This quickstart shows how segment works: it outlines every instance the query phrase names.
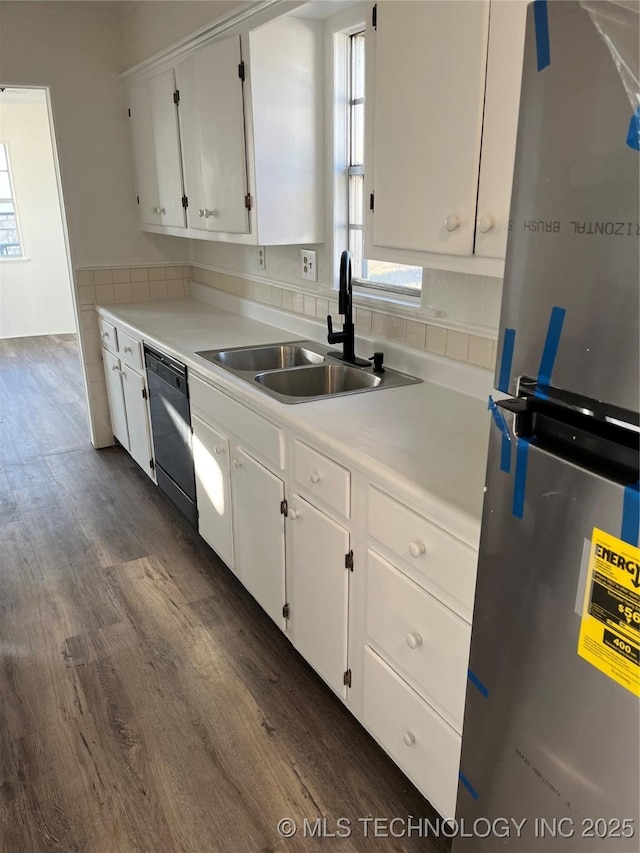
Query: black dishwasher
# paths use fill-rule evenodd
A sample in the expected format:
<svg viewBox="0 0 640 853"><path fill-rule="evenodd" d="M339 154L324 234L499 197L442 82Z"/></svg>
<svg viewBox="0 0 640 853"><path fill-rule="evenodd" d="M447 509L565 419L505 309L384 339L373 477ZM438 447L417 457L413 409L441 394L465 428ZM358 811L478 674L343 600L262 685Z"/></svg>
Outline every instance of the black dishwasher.
<svg viewBox="0 0 640 853"><path fill-rule="evenodd" d="M196 497L187 373L187 367L176 360L145 345L144 349L149 389L149 400L158 487L185 516L193 526L197 527Z"/></svg>

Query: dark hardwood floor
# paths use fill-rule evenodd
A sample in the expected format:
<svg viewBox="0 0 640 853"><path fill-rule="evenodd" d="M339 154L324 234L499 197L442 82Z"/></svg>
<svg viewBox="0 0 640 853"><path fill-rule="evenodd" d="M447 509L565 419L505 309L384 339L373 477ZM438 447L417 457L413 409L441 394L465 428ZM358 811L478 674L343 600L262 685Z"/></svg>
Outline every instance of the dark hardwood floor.
<svg viewBox="0 0 640 853"><path fill-rule="evenodd" d="M0 340L0 848L4 851L81 851L85 853L299 851L325 844L331 851L447 850L446 842L422 838L366 838L358 818L435 817L433 810L313 672L232 575L163 498L122 449L94 450L89 444L76 342L74 336ZM330 831L340 817L350 818L354 830L349 838L303 838L303 822L324 818ZM292 838L280 838L276 827L282 818L295 819L300 831Z"/></svg>

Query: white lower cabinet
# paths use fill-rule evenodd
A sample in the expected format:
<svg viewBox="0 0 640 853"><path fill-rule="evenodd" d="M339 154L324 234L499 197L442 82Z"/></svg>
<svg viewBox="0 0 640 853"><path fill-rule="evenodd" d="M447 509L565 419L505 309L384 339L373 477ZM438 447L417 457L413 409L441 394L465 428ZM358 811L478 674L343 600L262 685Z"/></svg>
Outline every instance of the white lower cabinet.
<svg viewBox="0 0 640 853"><path fill-rule="evenodd" d="M346 699L345 674L347 670L347 642L349 579L350 572L346 564L350 548L350 532L296 494L289 508L287 521L291 524L290 538L293 555L291 570L293 576L292 617L294 625L294 645L303 656L335 692Z"/></svg>
<svg viewBox="0 0 640 853"><path fill-rule="evenodd" d="M461 745L461 737L407 684L368 645L365 649L364 678L364 723L378 741L445 819L454 819Z"/></svg>
<svg viewBox="0 0 640 853"><path fill-rule="evenodd" d="M121 362L120 375L121 376L129 440L129 451L135 462L151 476L153 469L153 452L147 404L147 387L145 377Z"/></svg>
<svg viewBox="0 0 640 853"><path fill-rule="evenodd" d="M237 574L245 586L272 619L283 629L286 625L283 609L285 599L285 560L284 515L281 508L284 497L284 482L242 449L237 448L232 451L232 494L236 568Z"/></svg>
<svg viewBox="0 0 640 853"><path fill-rule="evenodd" d="M199 531L320 676L342 700L445 818L454 817L458 777L476 552L397 497L389 495L365 476L308 444L306 436L284 428L196 375L190 377Z"/></svg>
<svg viewBox="0 0 640 853"><path fill-rule="evenodd" d="M234 570L233 535L231 495L231 478L228 439L196 415L192 415L193 439L193 446L199 530L200 534L216 552L230 569Z"/></svg>
<svg viewBox="0 0 640 853"><path fill-rule="evenodd" d="M119 358L107 350L103 348L103 361L111 418L112 431L115 437L125 449L129 450L129 439L123 387L120 374L121 366Z"/></svg>

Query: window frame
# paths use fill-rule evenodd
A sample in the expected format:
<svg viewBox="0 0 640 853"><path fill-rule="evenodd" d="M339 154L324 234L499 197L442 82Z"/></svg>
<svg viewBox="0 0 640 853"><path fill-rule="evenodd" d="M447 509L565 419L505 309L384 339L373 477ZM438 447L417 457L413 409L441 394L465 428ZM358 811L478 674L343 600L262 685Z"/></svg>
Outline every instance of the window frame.
<svg viewBox="0 0 640 853"><path fill-rule="evenodd" d="M20 255L5 255L0 250L0 261L5 263L8 262L18 262L28 260L26 253L17 202L15 192L15 188L12 171L11 156L8 143L0 140L0 144L3 148L7 166L6 170L2 169L1 171L6 171L9 183L9 187L11 195L7 198L0 198L0 203L4 202L12 204L16 226L15 230L18 236L18 243L20 250Z"/></svg>
<svg viewBox="0 0 640 853"><path fill-rule="evenodd" d="M353 107L361 103L366 104L368 95L366 77L367 73L365 63L365 79L362 83L364 89L362 98L354 98L352 81L353 69L353 41L356 36L363 36L363 49L366 44L367 32L366 22L362 20L360 24L347 27L342 30L343 42L335 44L335 49L344 51L342 61L346 75L344 98L344 117L336 123L335 130L338 134L342 124L345 143L345 158L344 163L346 194L345 209L346 233L343 247L351 248L351 233L356 230L362 232L362 259L364 264L368 260L364 254L364 231L366 219L366 188L363 151L363 163L353 163L352 154L354 149L353 140ZM413 307L420 306L422 301L423 283L422 279L418 288L404 285L396 285L364 278L353 275L354 292L360 296L388 300ZM354 227L350 222L351 200L351 177L363 175L362 224ZM340 106L340 92L334 81L336 114ZM367 115L366 106L363 129L363 149L366 149Z"/></svg>

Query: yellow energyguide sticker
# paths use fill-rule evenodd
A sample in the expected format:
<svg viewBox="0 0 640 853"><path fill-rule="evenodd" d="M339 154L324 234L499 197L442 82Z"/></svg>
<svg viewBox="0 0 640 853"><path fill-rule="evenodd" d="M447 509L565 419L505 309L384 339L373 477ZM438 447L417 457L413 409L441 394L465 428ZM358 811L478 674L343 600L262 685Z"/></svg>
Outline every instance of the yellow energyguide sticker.
<svg viewBox="0 0 640 853"><path fill-rule="evenodd" d="M595 527L592 538L578 648L578 654L613 680L636 695L640 697L640 549L633 546Z"/></svg>

